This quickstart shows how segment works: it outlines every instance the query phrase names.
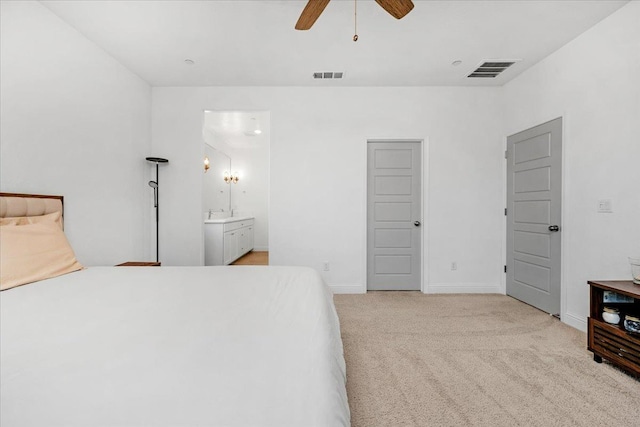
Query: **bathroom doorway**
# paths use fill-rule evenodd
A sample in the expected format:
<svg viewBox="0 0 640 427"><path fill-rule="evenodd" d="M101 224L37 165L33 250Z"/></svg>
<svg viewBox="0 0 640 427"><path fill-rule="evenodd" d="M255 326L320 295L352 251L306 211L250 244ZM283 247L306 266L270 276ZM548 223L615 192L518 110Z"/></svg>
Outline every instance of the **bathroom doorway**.
<svg viewBox="0 0 640 427"><path fill-rule="evenodd" d="M202 210L204 218L204 242L205 265L268 265L269 237L269 185L270 125L270 111L217 111L205 110L203 124L204 162ZM236 222L250 220L247 228L238 231ZM217 250L217 256L212 255Z"/></svg>

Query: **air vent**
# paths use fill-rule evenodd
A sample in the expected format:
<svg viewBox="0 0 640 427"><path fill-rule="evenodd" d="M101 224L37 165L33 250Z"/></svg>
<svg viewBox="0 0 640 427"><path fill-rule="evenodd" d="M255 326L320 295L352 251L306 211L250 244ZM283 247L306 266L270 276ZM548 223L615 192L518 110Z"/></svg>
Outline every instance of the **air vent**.
<svg viewBox="0 0 640 427"><path fill-rule="evenodd" d="M518 61L512 60L497 61L486 61L482 63L472 72L466 77L470 78L495 78L508 68Z"/></svg>
<svg viewBox="0 0 640 427"><path fill-rule="evenodd" d="M344 74L344 72L314 72L313 74L313 78L316 79L342 79Z"/></svg>

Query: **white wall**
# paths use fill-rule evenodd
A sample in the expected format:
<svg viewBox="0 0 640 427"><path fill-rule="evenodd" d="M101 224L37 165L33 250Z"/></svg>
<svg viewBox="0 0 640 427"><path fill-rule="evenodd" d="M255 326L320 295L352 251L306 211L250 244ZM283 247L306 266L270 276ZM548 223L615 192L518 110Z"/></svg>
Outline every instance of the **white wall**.
<svg viewBox="0 0 640 427"><path fill-rule="evenodd" d="M212 87L208 88L154 88L152 96L152 131L153 149L166 155L172 163L165 169L164 194L171 202L165 211L161 239L166 242L163 262L177 265L199 265L201 258L201 208L202 110L271 110L269 246L271 263L275 265L305 265L320 269L322 261L331 261L331 272L324 273L327 283L337 290L362 291L365 283L364 257L366 252L366 139L400 138L429 140L427 206L424 220L428 252L426 279L433 291L500 291L502 259L502 127L499 88L389 88ZM458 271L450 271L451 261L458 261Z"/></svg>
<svg viewBox="0 0 640 427"><path fill-rule="evenodd" d="M2 191L61 195L65 196L65 230L80 262L86 265L112 264L129 260L144 260L148 255L150 190L147 186L148 170L144 157L150 155L150 86L143 81L40 4L28 1L10 2L3 1L1 5L0 64L1 85L0 184Z"/></svg>
<svg viewBox="0 0 640 427"><path fill-rule="evenodd" d="M564 117L563 214L563 321L585 330L588 312L588 279L631 279L627 257L640 254L640 2L631 2L505 86L505 134L509 135L560 116ZM614 214L596 213L598 199L612 199Z"/></svg>
<svg viewBox="0 0 640 427"><path fill-rule="evenodd" d="M337 290L362 290L364 285L366 153L366 139L402 138L428 140L425 227L426 281L431 291L500 291L504 224L502 215L504 183L502 153L505 136L559 116L564 116L563 317L567 322L584 329L588 298L586 280L594 278L629 278L627 256L640 253L640 167L640 4L633 1L502 88L267 88L263 87L153 88L149 86L37 2L1 2L0 72L1 82L0 187L2 191L64 194L67 232L81 262L92 266L150 257L151 192L146 184L152 171L143 158L151 154L171 159L162 169L162 257L166 265L199 265L202 261L202 119L204 110L271 110L270 252L272 264L308 265L319 269L321 261L330 261L332 268L324 277ZM596 214L597 199L613 199L614 214ZM450 271L450 262L458 262L458 271ZM150 121L154 146L149 137Z"/></svg>

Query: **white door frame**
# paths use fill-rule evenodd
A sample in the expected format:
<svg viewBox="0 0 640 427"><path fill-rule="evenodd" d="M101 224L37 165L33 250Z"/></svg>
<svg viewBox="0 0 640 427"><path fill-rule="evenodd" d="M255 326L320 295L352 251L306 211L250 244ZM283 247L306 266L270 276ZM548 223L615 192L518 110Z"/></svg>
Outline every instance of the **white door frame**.
<svg viewBox="0 0 640 427"><path fill-rule="evenodd" d="M566 271L566 243L569 239L571 235L571 229L565 228L566 208L568 205L566 199L568 179L566 178L568 174L566 153L571 142L569 129L570 119L566 111L561 111L553 114L541 116L540 118L529 120L515 127L509 128L503 137L503 152L507 150L507 137L517 133L551 121L562 117L562 143L561 174L562 178L561 187L561 201L562 205L560 226L563 231L563 237L561 240L560 284L561 290L561 309L560 316L562 322L568 324L574 328L586 331L587 326L586 321L579 316L568 312L567 309L567 300ZM503 264L506 265L507 261L506 245L507 237L507 220L505 215L503 219L502 236L502 254ZM507 203L507 163L505 159L503 163L503 205L506 209ZM502 274L500 288L501 293L506 295L506 274Z"/></svg>
<svg viewBox="0 0 640 427"><path fill-rule="evenodd" d="M363 208L362 220L362 227L363 239L361 247L362 249L362 273L363 281L360 288L360 293L367 293L367 252L368 248L367 241L367 213L368 205L367 201L368 187L368 173L367 150L369 142L417 142L421 144L422 159L422 188L421 201L422 223L420 237L421 235L421 267L420 280L421 284L420 291L423 293L429 293L428 268L428 227L429 223L428 218L429 169L429 143L428 138L367 138L362 145L362 156L364 167L363 180L364 184L364 188L362 204Z"/></svg>

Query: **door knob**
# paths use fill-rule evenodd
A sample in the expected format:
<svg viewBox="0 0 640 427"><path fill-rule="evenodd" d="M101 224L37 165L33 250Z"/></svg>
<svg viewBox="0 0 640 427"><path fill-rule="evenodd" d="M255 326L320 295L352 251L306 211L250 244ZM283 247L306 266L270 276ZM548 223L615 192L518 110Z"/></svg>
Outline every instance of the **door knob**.
<svg viewBox="0 0 640 427"><path fill-rule="evenodd" d="M419 227L421 224L421 222L419 221L415 221L414 224L414 226Z"/></svg>
<svg viewBox="0 0 640 427"><path fill-rule="evenodd" d="M548 227L548 230L552 232L558 232L559 230L559 226L555 225L553 225Z"/></svg>

